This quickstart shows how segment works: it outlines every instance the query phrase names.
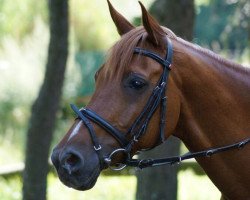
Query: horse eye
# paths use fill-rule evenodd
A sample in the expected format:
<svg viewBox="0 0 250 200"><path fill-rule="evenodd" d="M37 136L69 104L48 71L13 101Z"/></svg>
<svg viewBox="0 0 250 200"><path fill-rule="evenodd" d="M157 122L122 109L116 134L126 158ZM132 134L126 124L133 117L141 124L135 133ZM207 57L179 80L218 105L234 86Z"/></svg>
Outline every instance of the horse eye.
<svg viewBox="0 0 250 200"><path fill-rule="evenodd" d="M144 80L138 79L134 79L130 81L129 86L130 88L138 90L143 88L146 84Z"/></svg>

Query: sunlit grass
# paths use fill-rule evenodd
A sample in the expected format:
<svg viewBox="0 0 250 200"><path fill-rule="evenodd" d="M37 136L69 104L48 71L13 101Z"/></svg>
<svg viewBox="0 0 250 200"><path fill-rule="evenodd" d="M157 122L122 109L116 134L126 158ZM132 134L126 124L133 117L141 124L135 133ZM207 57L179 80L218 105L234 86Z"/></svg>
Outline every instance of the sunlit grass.
<svg viewBox="0 0 250 200"><path fill-rule="evenodd" d="M57 177L56 177L51 173L48 177L48 195L47 193L48 200L104 200L134 200L136 192L136 176L100 176L95 186L91 190L85 191L77 191L73 189L67 187L62 184ZM220 199L220 193L206 176L198 176L194 174L192 170L186 170L180 172L178 176L179 181L178 184L179 191L178 192L178 200L215 200ZM0 200L21 200L21 191L22 185L21 181L19 177L15 177L8 180L0 178Z"/></svg>
<svg viewBox="0 0 250 200"><path fill-rule="evenodd" d="M84 192L75 190L67 187L62 184L57 177L56 177L51 173L48 177L48 195L47 193L48 200L63 200L61 199L77 200L134 200L136 192L136 176L100 176L95 186L90 190ZM179 187L178 200L213 200L220 199L220 193L206 176L198 176L193 173L192 170L187 170L179 173L178 178L179 178L178 187ZM14 177L14 178L7 180L0 178L0 200L21 200L21 193L22 185L21 181L19 177ZM153 179L152 182L153 185Z"/></svg>
<svg viewBox="0 0 250 200"><path fill-rule="evenodd" d="M196 176L192 170L186 170L184 171L180 171L178 175L178 186L179 190L178 195L178 200L219 200L220 198L220 193L219 191L208 178L207 176Z"/></svg>
<svg viewBox="0 0 250 200"><path fill-rule="evenodd" d="M136 178L133 176L100 176L96 184L93 189L84 192L71 189L65 186L56 178L52 175L51 176L50 174L49 179L48 200L60 200L64 199L83 200L105 200L131 200L135 199Z"/></svg>
<svg viewBox="0 0 250 200"><path fill-rule="evenodd" d="M104 200L131 200L135 199L136 187L136 176L102 176L98 179L97 183L94 188L88 191L82 192L71 189L66 187L57 179L56 180L54 176L50 175L49 180L49 185L48 200L67 199L82 200L86 199L91 200ZM178 176L179 181L178 184L179 191L178 194L178 200L215 200L220 198L220 194L218 190L206 176L198 176L194 174L192 170L188 170L184 171L181 171Z"/></svg>
<svg viewBox="0 0 250 200"><path fill-rule="evenodd" d="M82 200L86 199L91 200L104 200L134 200L136 192L136 176L100 176L96 184L93 189L84 192L76 191L65 186L57 179L51 175L49 177L49 184L48 199L51 200L67 199ZM220 194L218 190L206 176L196 176L192 170L186 170L182 171L178 174L178 186L179 190L178 195L178 200L215 200L220 199Z"/></svg>
<svg viewBox="0 0 250 200"><path fill-rule="evenodd" d="M0 178L0 199L3 200L21 200L21 191L22 185L20 177L13 177L12 179L8 179L8 180L1 177Z"/></svg>

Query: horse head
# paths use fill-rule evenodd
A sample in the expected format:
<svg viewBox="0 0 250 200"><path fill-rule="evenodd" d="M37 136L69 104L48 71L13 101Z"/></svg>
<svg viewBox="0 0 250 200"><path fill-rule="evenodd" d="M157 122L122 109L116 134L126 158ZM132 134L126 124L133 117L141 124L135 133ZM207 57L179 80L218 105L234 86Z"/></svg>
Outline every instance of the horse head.
<svg viewBox="0 0 250 200"><path fill-rule="evenodd" d="M113 8L113 6L108 2L110 13L112 18L121 37L119 41L111 48L105 62L96 73L95 78L96 85L94 94L86 107L79 110L74 106L71 106L78 116L71 128L57 146L53 149L52 161L56 168L60 179L65 185L80 190L85 190L93 187L101 171L108 167L114 167L119 164L119 168L126 164L126 159L143 149L149 149L155 147L166 139L169 135L173 134L176 128L179 116L180 108L180 100L178 92L178 77L175 77L175 73L169 73L171 68L174 64L173 57L173 48L171 40L175 35L169 30L160 26L154 18L149 14L141 3L143 26L135 27Z"/></svg>

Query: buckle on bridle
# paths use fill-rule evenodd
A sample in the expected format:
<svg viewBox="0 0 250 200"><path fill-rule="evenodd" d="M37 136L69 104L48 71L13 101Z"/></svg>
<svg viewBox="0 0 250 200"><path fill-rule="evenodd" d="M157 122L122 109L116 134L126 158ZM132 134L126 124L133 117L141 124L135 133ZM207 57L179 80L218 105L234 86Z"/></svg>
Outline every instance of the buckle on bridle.
<svg viewBox="0 0 250 200"><path fill-rule="evenodd" d="M100 146L100 143L98 147L94 146L95 151L98 151L102 149L101 144Z"/></svg>
<svg viewBox="0 0 250 200"><path fill-rule="evenodd" d="M213 156L211 155L215 152L212 150L208 150L205 154L206 158L207 157Z"/></svg>
<svg viewBox="0 0 250 200"><path fill-rule="evenodd" d="M240 149L244 147L246 143L246 141L243 141L238 144L238 148Z"/></svg>
<svg viewBox="0 0 250 200"><path fill-rule="evenodd" d="M135 135L133 138L133 141L137 143L138 141L138 139Z"/></svg>

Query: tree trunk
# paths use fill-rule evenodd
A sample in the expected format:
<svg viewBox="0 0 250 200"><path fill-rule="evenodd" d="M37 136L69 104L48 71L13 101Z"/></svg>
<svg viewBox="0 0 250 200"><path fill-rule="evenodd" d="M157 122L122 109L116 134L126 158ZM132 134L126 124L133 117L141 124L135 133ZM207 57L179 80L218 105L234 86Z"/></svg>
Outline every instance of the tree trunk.
<svg viewBox="0 0 250 200"><path fill-rule="evenodd" d="M167 166L157 167L149 169L145 169L137 172L137 190L136 199L141 200L177 200L177 174L178 166L174 166ZM185 39L190 40L192 39L195 15L194 0L177 0L173 1L169 0L156 0L151 7L150 12L156 18L160 24L169 28L177 35ZM158 148L148 152L143 153L139 158L159 158L168 156L179 155L179 150L180 144L179 140L171 136L167 141Z"/></svg>
<svg viewBox="0 0 250 200"><path fill-rule="evenodd" d="M47 175L48 171L48 156L54 128L55 127L56 115L59 105L64 78L66 63L68 52L68 0L48 0L50 19L50 40L48 52L48 59L46 67L46 71L44 81L37 98L32 107L32 112L27 133L25 168L23 176L23 200L45 200L46 198Z"/></svg>
<svg viewBox="0 0 250 200"><path fill-rule="evenodd" d="M158 21L162 25L167 27L173 31L178 36L182 37L182 38L190 41L193 37L193 33L195 18L195 9L194 0L177 0L173 1L169 0L156 0L152 6L151 5L150 11L152 14Z"/></svg>
<svg viewBox="0 0 250 200"><path fill-rule="evenodd" d="M136 200L173 200L177 199L177 175L178 165L168 165L164 166L157 167L144 169L136 172L137 178L137 187ZM142 153L140 156L141 159L150 158L160 158L169 156L178 155L179 153L179 145L180 143L178 139L171 136L165 143L148 152Z"/></svg>

